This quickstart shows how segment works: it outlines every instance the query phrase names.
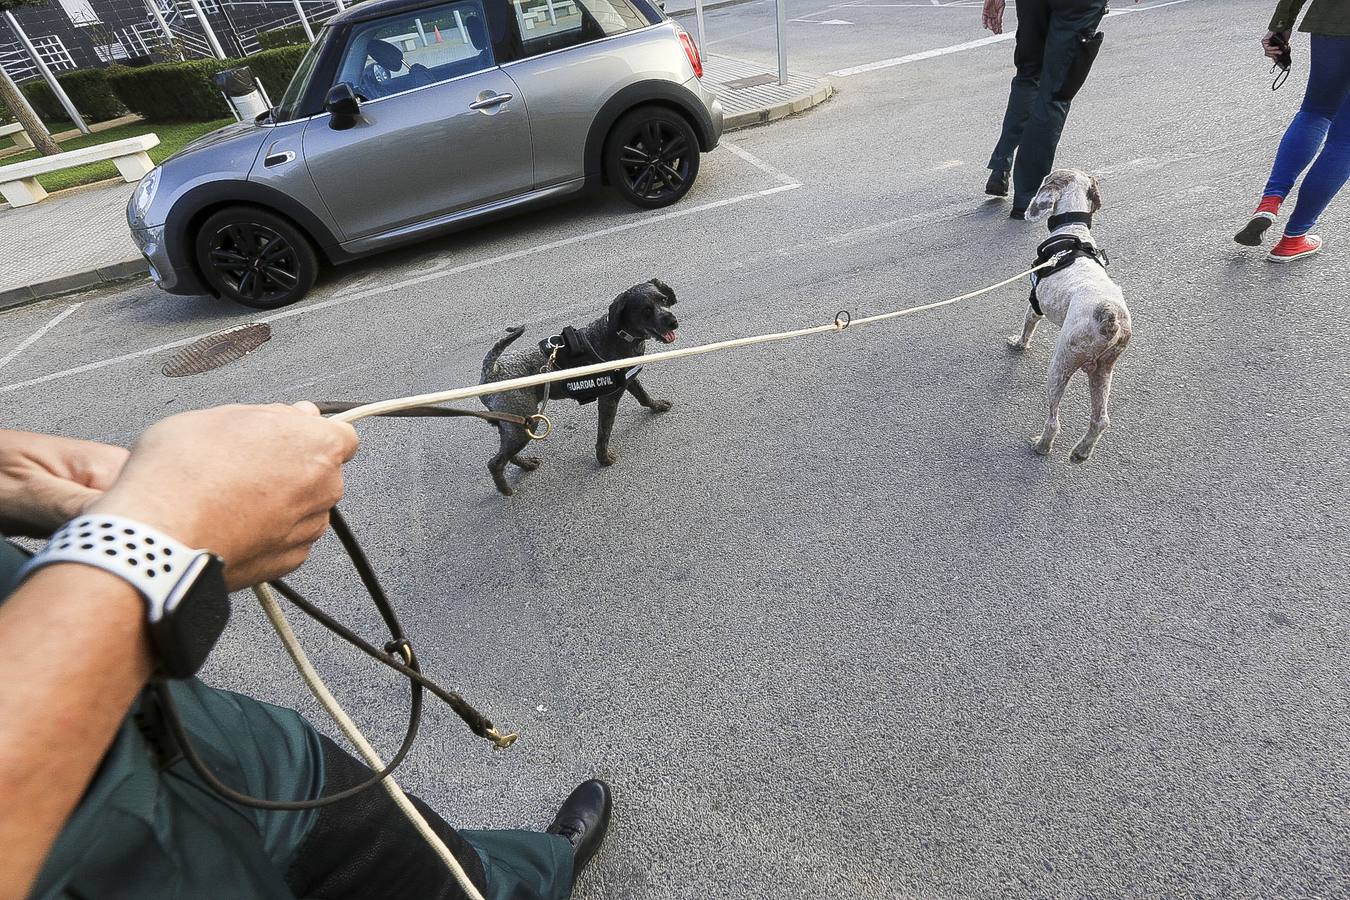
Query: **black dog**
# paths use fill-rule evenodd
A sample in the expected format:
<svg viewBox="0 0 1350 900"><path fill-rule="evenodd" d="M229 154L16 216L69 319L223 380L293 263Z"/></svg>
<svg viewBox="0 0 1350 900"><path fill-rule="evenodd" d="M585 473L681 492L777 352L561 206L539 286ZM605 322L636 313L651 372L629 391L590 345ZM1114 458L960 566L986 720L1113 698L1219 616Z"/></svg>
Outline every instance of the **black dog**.
<svg viewBox="0 0 1350 900"><path fill-rule="evenodd" d="M608 313L576 332L604 362L643 354L648 339L674 343L679 322L669 308L676 303L675 293L661 281L654 279L627 289L611 303ZM522 326L509 329L507 336L495 344L484 359L480 384L537 374L548 364L549 352L538 346L506 353L507 348L525 332ZM508 461L529 472L540 464L539 458L518 456L530 440L523 426L499 422L500 450L489 462L489 468L498 490L509 497L513 492L503 475ZM539 413L547 395L548 385L482 397L483 403L490 411L528 416ZM615 417L624 388L597 399L599 420L596 455L602 467L613 464L617 457L608 449ZM670 401L652 399L635 376L627 381L626 390L651 411L661 413L671 409Z"/></svg>

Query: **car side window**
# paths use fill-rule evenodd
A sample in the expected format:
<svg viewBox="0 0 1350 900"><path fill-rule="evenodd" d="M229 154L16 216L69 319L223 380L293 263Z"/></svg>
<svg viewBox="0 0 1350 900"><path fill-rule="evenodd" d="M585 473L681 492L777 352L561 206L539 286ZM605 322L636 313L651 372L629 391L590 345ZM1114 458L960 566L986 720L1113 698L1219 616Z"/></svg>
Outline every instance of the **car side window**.
<svg viewBox="0 0 1350 900"><path fill-rule="evenodd" d="M625 0L510 0L515 13L523 56L532 56L645 27L652 23Z"/></svg>
<svg viewBox="0 0 1350 900"><path fill-rule="evenodd" d="M495 65L484 9L481 0L461 0L453 3L421 10L417 12L358 24L354 27L335 81L350 83L364 100L374 100L488 69Z"/></svg>

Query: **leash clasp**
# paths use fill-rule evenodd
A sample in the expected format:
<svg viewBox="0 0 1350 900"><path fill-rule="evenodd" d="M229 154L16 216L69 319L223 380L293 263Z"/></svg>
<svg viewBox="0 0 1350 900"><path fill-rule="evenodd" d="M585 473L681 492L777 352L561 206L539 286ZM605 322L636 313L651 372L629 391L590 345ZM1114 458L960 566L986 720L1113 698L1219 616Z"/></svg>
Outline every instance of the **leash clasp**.
<svg viewBox="0 0 1350 900"><path fill-rule="evenodd" d="M486 737L494 743L494 749L505 749L510 747L517 741L519 734L515 732L502 734L495 726L487 729L486 733Z"/></svg>

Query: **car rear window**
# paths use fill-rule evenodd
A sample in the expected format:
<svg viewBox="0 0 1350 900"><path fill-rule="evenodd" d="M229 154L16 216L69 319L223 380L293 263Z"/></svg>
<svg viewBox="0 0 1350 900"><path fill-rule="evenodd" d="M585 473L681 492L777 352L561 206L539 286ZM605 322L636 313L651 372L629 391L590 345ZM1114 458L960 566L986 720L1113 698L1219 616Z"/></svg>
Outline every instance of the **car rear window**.
<svg viewBox="0 0 1350 900"><path fill-rule="evenodd" d="M652 23L625 0L512 0L524 55L530 56L641 28Z"/></svg>

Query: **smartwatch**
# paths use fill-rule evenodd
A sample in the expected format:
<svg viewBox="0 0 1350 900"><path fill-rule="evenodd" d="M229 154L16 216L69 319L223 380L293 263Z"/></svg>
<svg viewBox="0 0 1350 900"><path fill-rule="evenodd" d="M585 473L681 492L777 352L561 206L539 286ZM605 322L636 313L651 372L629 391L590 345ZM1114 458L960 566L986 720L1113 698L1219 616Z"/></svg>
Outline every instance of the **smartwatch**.
<svg viewBox="0 0 1350 900"><path fill-rule="evenodd" d="M44 566L59 563L77 563L104 570L130 583L145 600L147 624L159 676L180 680L194 675L205 661L228 621L230 608L221 559L208 551L190 548L157 530L123 517L97 514L82 516L66 523L20 571L21 580Z"/></svg>

